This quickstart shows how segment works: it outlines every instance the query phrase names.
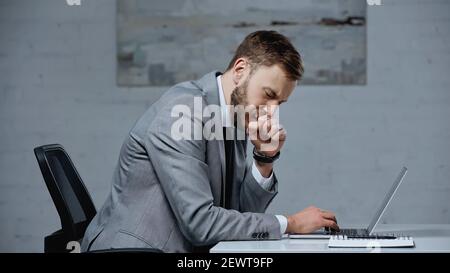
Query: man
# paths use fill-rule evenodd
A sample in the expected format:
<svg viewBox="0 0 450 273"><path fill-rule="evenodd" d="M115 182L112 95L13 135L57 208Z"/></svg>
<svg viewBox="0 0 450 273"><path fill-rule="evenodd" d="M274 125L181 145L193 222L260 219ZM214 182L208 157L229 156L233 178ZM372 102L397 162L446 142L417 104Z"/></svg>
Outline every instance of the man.
<svg viewBox="0 0 450 273"><path fill-rule="evenodd" d="M82 251L101 249L139 247L156 248L166 252L190 252L204 249L220 241L230 240L280 239L283 233L308 233L323 227L338 229L334 213L311 207L290 216L265 214L264 212L277 193L277 179L273 171L273 163L278 157L286 138L286 132L275 120L276 107L287 100L303 74L302 58L286 37L274 31L257 31L247 36L238 48L226 71L222 74L216 71L207 74L197 81L184 82L171 88L138 120L122 147L117 168L114 174L112 189L107 201L89 225L82 243ZM210 132L204 128L209 121L204 115L197 116L196 102L201 102L200 114L217 106L221 110L213 117L221 122L218 126L212 126ZM226 105L251 107L265 111L233 114ZM254 146L252 164L246 164L246 148L248 136ZM176 126L180 121L180 116L176 109L183 109L184 121L191 121L181 130ZM223 131L227 137L225 141L221 139ZM211 138L211 132L220 136ZM237 138L239 131L242 138Z"/></svg>

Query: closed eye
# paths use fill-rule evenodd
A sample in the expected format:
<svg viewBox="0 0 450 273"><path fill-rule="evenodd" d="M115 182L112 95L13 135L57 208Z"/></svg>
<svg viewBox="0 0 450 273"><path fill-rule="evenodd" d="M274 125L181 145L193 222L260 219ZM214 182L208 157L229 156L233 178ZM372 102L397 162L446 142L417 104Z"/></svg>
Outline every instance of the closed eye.
<svg viewBox="0 0 450 273"><path fill-rule="evenodd" d="M266 96L271 99L276 98L276 94L272 91L266 89L265 92Z"/></svg>

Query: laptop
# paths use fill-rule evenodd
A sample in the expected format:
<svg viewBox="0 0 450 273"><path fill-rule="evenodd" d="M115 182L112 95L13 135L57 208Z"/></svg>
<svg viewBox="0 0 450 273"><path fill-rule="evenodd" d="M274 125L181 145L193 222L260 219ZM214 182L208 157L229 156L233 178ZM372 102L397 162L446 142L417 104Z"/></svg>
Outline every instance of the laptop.
<svg viewBox="0 0 450 273"><path fill-rule="evenodd" d="M360 229L342 228L338 231L328 230L323 229L312 233L306 234L290 234L288 238L309 238L313 239L318 238L329 238L333 235L342 235L354 237L365 237L372 236L374 230L376 226L379 222L387 207L391 201L395 193L399 187L403 179L407 172L407 168L403 167L400 172L398 176L395 180L392 186L385 197L379 208L376 212L367 228Z"/></svg>

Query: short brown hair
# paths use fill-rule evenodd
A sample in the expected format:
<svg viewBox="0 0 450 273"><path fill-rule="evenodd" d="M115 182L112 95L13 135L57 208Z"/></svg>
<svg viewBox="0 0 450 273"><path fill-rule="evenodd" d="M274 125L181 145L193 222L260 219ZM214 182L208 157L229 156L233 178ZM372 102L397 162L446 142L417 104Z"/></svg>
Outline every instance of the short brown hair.
<svg viewBox="0 0 450 273"><path fill-rule="evenodd" d="M248 35L238 47L233 58L229 64L227 70L230 70L238 59L244 57L248 58L252 66L256 67L260 65L273 66L271 65L279 64L286 74L287 77L292 80L301 80L304 70L301 56L291 43L287 37L275 31L267 31L263 30L254 32Z"/></svg>

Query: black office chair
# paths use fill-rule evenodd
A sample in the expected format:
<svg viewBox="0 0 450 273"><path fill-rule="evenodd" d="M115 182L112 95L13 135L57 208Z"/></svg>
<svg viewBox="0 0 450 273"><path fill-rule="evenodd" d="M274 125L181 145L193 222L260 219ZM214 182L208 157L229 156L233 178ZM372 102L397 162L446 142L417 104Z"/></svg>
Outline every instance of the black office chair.
<svg viewBox="0 0 450 273"><path fill-rule="evenodd" d="M62 228L59 230L45 237L44 244L44 252L70 252L66 248L69 241L81 241L88 225L96 214L96 208L83 182L69 156L61 145L57 144L51 144L35 147L34 151L45 182L55 205L60 218ZM158 249L136 248L131 248L129 249L118 249L98 250L93 252L97 253L104 252L162 252Z"/></svg>

